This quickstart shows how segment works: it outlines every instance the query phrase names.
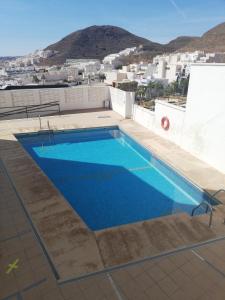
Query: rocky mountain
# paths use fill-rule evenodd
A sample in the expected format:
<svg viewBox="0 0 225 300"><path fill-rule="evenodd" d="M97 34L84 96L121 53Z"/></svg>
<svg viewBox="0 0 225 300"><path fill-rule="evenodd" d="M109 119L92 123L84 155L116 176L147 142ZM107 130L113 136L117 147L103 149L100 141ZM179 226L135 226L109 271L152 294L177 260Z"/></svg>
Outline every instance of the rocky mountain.
<svg viewBox="0 0 225 300"><path fill-rule="evenodd" d="M189 44L199 40L200 39L199 37L189 36L181 36L171 41L167 44L165 45L171 52L179 50L179 49L183 48Z"/></svg>
<svg viewBox="0 0 225 300"><path fill-rule="evenodd" d="M216 26L204 34L198 39L192 41L182 48L183 51L190 51L201 50L209 52L225 52L225 22Z"/></svg>
<svg viewBox="0 0 225 300"><path fill-rule="evenodd" d="M158 50L163 49L162 45L153 42L135 35L121 28L114 26L92 26L72 33L53 45L48 46L45 50L53 50L57 51L57 54L50 58L46 60L46 63L51 64L57 64L64 63L67 58L92 58L103 59L107 55L112 53L116 53L126 48L133 47L137 47L141 45L145 47L150 51Z"/></svg>
<svg viewBox="0 0 225 300"><path fill-rule="evenodd" d="M55 55L49 58L41 60L41 64L51 65L56 64L63 64L66 59L73 58L77 59L82 58L92 58L103 59L107 54L116 53L126 48L142 46L137 54L131 56L124 59L130 62L137 62L141 60L151 60L152 57L158 54L174 52L175 51L188 51L203 50L211 52L225 52L225 23L222 23L205 33L202 37L182 36L175 39L166 44L159 44L133 34L119 27L106 25L104 26L93 26L73 32L58 42L47 47L45 50L52 50L57 51Z"/></svg>

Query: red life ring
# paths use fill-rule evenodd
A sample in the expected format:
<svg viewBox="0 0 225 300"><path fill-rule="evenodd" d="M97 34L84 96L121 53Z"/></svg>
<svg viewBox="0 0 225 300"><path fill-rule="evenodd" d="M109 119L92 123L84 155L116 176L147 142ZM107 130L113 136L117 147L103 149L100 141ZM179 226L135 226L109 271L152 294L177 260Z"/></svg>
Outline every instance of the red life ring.
<svg viewBox="0 0 225 300"><path fill-rule="evenodd" d="M161 120L161 125L164 130L168 130L170 126L170 122L168 118L164 116Z"/></svg>

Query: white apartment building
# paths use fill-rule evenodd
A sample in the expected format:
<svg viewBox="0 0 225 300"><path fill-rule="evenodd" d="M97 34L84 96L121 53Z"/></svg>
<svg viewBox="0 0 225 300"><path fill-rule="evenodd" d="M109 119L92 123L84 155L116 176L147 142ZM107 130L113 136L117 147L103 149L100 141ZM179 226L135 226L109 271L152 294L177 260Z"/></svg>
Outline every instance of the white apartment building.
<svg viewBox="0 0 225 300"><path fill-rule="evenodd" d="M127 77L127 73L125 72L121 72L117 70L114 70L110 72L105 72L105 74L106 78L104 82L107 84L112 85L113 85L113 82L122 81L128 79Z"/></svg>
<svg viewBox="0 0 225 300"><path fill-rule="evenodd" d="M131 48L127 48L123 50L118 53L111 54L107 56L103 59L103 64L106 65L108 64L113 66L113 68L117 67L117 66L121 65L121 60L122 58L127 56L135 52L137 48L135 47Z"/></svg>
<svg viewBox="0 0 225 300"><path fill-rule="evenodd" d="M79 69L80 71L84 71L88 73L96 73L101 70L101 65L100 60L96 59L67 59L65 65L67 67L73 67Z"/></svg>
<svg viewBox="0 0 225 300"><path fill-rule="evenodd" d="M50 50L37 50L27 55L20 57L12 61L9 61L8 63L10 67L23 67L32 66L39 63L40 62L40 58L48 58L52 56L56 53L56 51Z"/></svg>
<svg viewBox="0 0 225 300"><path fill-rule="evenodd" d="M113 54L111 54L107 56L103 59L103 64L106 65L110 65L114 67L112 68L114 68L120 65L121 63L121 56L117 53Z"/></svg>
<svg viewBox="0 0 225 300"><path fill-rule="evenodd" d="M214 53L206 53L202 51L194 51L196 52L176 53L154 56L153 63L149 64L142 62L135 64L131 64L127 66L122 66L122 70L119 73L126 73L126 78L131 81L135 80L140 85L147 85L151 81L160 81L164 85L169 84L177 80L178 77L185 77L187 78L190 73L190 68L193 63L200 63L215 62L217 58L219 60L224 57L222 55L218 55ZM104 58L103 63L102 71L107 75L106 83L110 84L114 81L121 81L118 77L117 72L112 71L116 66L121 64L121 53L131 53L131 51L135 51L135 48L129 48L118 53L109 55ZM224 56L225 59L225 53Z"/></svg>
<svg viewBox="0 0 225 300"><path fill-rule="evenodd" d="M190 71L190 65L194 63L206 63L213 59L215 57L215 53L205 53L202 51L194 51L196 52L176 53L175 53L167 55L159 55L153 58L153 65L156 67L152 75L154 78L159 79L164 79L168 81L168 83L170 83L176 80L178 76L183 76L187 77L189 75Z"/></svg>
<svg viewBox="0 0 225 300"><path fill-rule="evenodd" d="M148 66L145 73L145 77L149 79L152 79L154 74L156 71L157 66L154 64L148 64Z"/></svg>
<svg viewBox="0 0 225 300"><path fill-rule="evenodd" d="M130 55L130 54L135 52L137 48L135 47L131 47L133 48L127 48L119 52L119 54L123 56L123 55L126 56Z"/></svg>
<svg viewBox="0 0 225 300"><path fill-rule="evenodd" d="M87 74L97 74L95 73L99 72L100 69L99 64L92 63L94 64L89 64L84 67L84 73Z"/></svg>
<svg viewBox="0 0 225 300"><path fill-rule="evenodd" d="M74 81L78 79L79 79L79 69L74 67L69 67L71 68L65 68L66 73L67 72L69 82L70 81Z"/></svg>
<svg viewBox="0 0 225 300"><path fill-rule="evenodd" d="M68 78L68 73L66 71L60 70L58 71L49 71L45 73L44 72L45 80L46 82L50 82L59 81L67 80Z"/></svg>
<svg viewBox="0 0 225 300"><path fill-rule="evenodd" d="M0 68L0 76L7 76L6 68Z"/></svg>
<svg viewBox="0 0 225 300"><path fill-rule="evenodd" d="M113 65L112 65L108 63L104 64L105 63L101 64L101 70L103 73L106 72L110 72L114 69Z"/></svg>

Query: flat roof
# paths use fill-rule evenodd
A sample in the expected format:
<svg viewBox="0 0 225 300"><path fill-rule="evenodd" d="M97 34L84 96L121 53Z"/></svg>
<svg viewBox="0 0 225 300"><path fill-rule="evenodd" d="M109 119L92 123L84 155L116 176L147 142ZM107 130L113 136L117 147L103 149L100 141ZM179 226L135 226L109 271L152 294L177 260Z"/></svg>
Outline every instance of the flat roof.
<svg viewBox="0 0 225 300"><path fill-rule="evenodd" d="M225 261L224 257L225 245L224 206L214 212L213 227L208 229L208 215L192 218L176 215L173 221L166 218L163 223L156 219L155 227L145 222L146 229L149 225L151 229L140 236L134 224L99 232L96 235L100 258L99 265L94 265L92 260L97 247L93 244L95 236L90 234L91 243L86 244L88 248L82 248L87 241L84 237L85 229L80 222L70 223L72 215L67 207L65 217L60 217L58 208L65 205L62 198L37 166L16 141L13 133L39 131L39 122L37 118L23 120L0 121L0 188L1 192L0 203L1 208L0 213L2 222L0 240L1 285L0 292L0 299L5 300L14 297L25 299L30 296L31 299L49 299L71 300L75 297L80 300L105 299L109 300L160 299L206 299L210 296L223 300L225 291ZM211 194L221 187L221 182L225 182L225 176L172 143L158 136L131 120L126 120L111 110L100 112L89 112L61 116L43 117L55 129L60 130L118 125L133 137L196 184ZM87 270L93 270L104 264L103 269L77 276L83 267ZM89 253L87 264L82 265L85 259L85 250ZM177 241L183 239L183 246L179 249ZM225 203L224 195L219 199ZM71 233L71 225L75 231ZM173 234L171 239L169 228ZM54 267L59 276L54 273ZM24 176L17 176L23 172ZM59 201L61 205L54 205ZM147 250L151 255L147 256Z"/></svg>

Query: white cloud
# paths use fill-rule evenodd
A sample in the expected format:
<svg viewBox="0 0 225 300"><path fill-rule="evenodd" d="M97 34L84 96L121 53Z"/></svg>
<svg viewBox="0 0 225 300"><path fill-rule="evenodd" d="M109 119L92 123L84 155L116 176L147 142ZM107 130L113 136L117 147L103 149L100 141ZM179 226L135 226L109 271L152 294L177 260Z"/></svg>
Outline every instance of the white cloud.
<svg viewBox="0 0 225 300"><path fill-rule="evenodd" d="M169 0L169 1L175 9L177 12L177 13L181 15L183 19L186 19L186 16L183 10L179 7L175 1L176 0Z"/></svg>

